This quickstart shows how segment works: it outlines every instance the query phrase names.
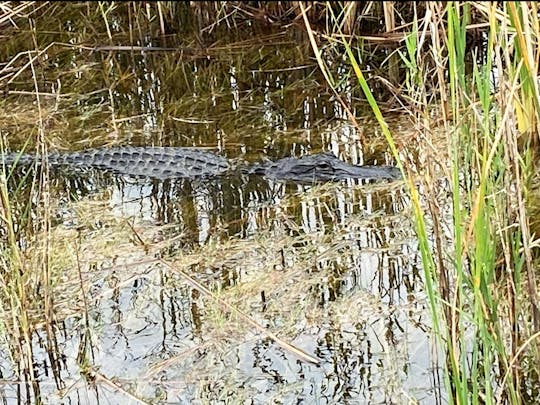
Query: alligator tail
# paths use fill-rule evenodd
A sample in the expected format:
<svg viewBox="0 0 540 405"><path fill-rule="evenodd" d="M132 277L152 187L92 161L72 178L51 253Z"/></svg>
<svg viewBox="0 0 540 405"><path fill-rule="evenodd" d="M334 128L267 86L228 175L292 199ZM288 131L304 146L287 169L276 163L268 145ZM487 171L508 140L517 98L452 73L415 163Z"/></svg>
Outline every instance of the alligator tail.
<svg viewBox="0 0 540 405"><path fill-rule="evenodd" d="M0 165L10 166L17 165L27 165L32 163L36 160L35 155L27 154L23 154L16 152L9 153L0 155Z"/></svg>
<svg viewBox="0 0 540 405"><path fill-rule="evenodd" d="M21 166L27 166L36 163L41 163L42 159L34 154L25 154L18 152L11 152L4 154L0 154L0 168L5 165L6 167ZM48 164L53 165L62 165L67 160L63 154L55 153L51 153L47 155L47 160Z"/></svg>

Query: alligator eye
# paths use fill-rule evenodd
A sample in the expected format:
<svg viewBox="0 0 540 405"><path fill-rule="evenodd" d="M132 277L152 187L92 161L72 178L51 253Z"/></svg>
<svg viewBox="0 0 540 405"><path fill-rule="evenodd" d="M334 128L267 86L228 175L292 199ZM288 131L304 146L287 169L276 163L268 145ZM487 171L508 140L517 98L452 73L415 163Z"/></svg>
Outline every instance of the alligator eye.
<svg viewBox="0 0 540 405"><path fill-rule="evenodd" d="M321 169L329 169L331 168L331 164L330 166L329 164L325 162L322 162L318 164L318 167Z"/></svg>

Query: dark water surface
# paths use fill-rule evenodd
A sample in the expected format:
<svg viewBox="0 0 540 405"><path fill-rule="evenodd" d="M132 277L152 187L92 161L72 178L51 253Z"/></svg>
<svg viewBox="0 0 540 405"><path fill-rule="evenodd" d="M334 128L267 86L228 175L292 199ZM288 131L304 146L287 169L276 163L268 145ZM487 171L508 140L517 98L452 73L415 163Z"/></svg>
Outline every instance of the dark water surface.
<svg viewBox="0 0 540 405"><path fill-rule="evenodd" d="M86 314L81 308L80 288L60 294L70 305L59 303L55 337L38 328L35 334L35 362L40 396L45 403L85 404L136 403L135 398L148 403L320 403L436 403L440 397L438 376L430 348L429 313L425 307L420 260L410 217L410 203L402 184L346 182L314 186L274 183L261 177L235 176L204 180L138 180L94 172L80 174L49 172L51 193L62 202L54 212L53 226L77 236L67 255L77 250L88 305ZM105 145L203 146L232 159L252 161L329 151L354 164L393 164L392 160L368 114L355 110L362 127L356 130L319 75L308 48L286 34L260 34L260 43L215 51L207 58L186 58L174 53L57 51L58 71L44 71L44 89L49 75L59 74L63 94L71 94L57 104L60 124L45 132L48 148L75 150ZM305 362L201 294L180 275L157 264L136 263L163 256L269 330L318 359L319 366ZM14 374L7 356L0 364L7 403L24 402L29 385L11 383ZM9 149L19 150L29 132L7 128L3 134ZM344 68L337 62L333 69L344 81L343 93L357 108ZM117 223L130 225L128 234L113 234ZM69 278L76 269L65 267L60 270Z"/></svg>

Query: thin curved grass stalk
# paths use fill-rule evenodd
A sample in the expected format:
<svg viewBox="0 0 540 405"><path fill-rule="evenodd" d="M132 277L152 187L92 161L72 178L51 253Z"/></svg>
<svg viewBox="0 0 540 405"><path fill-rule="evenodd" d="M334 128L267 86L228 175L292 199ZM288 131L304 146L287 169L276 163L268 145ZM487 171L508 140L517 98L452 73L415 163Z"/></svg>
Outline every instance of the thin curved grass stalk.
<svg viewBox="0 0 540 405"><path fill-rule="evenodd" d="M244 320L260 332L269 338L284 349L294 354L303 360L315 364L320 364L319 360L303 351L302 349L296 347L285 341L259 324L246 314L234 306L213 294L211 291L185 272L178 268L166 260L161 258L155 260L169 269L179 274L200 292L211 298L218 303Z"/></svg>

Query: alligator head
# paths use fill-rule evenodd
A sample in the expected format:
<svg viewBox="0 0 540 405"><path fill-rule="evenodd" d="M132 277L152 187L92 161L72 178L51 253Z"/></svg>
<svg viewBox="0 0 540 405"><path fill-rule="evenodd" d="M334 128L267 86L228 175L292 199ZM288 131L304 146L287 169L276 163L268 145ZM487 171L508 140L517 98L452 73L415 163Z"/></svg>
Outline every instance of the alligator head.
<svg viewBox="0 0 540 405"><path fill-rule="evenodd" d="M356 179L371 180L386 179L393 180L401 178L401 173L396 167L386 166L358 166L346 163L342 161L329 152L304 156L300 158L284 158L274 162L270 162L251 168L250 173L261 174L270 179L282 180L303 183L311 183L335 181L350 179Z"/></svg>

